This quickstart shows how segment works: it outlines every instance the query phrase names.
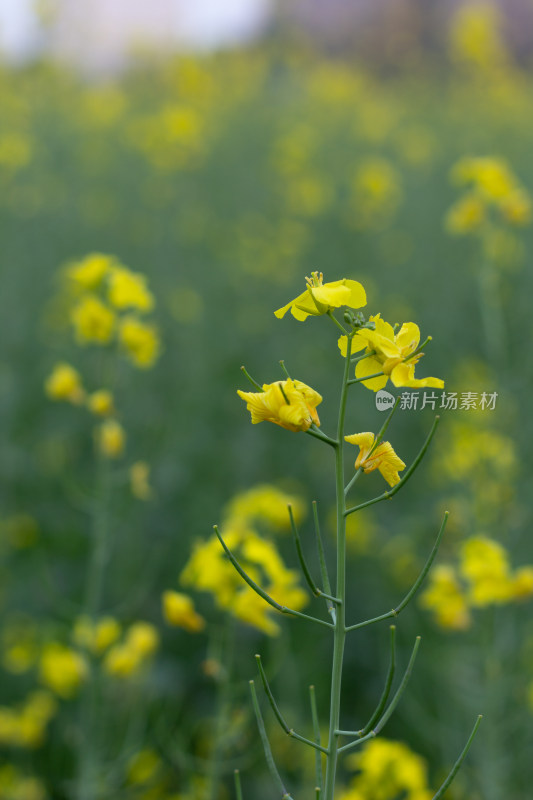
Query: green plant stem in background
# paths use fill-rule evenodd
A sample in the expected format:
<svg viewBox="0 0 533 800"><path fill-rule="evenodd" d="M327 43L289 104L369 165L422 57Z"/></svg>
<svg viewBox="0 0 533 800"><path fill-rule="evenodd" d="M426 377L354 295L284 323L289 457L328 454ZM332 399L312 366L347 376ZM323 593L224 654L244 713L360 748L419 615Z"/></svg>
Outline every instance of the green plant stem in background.
<svg viewBox="0 0 533 800"><path fill-rule="evenodd" d="M208 768L208 776L206 796L206 800L215 800L219 797L222 768L222 756L224 748L225 737L228 727L231 708L230 696L233 661L235 650L235 622L231 615L227 614L220 647L219 662L224 667L218 679L216 706L216 717L214 722L213 739Z"/></svg>
<svg viewBox="0 0 533 800"><path fill-rule="evenodd" d="M96 490L94 500L91 546L82 615L90 620L91 626L96 621L101 607L105 570L108 554L109 522L111 491L111 462L100 452L97 457L96 470ZM77 800L95 800L98 771L98 760L96 752L95 720L98 700L96 664L92 663L88 679L80 698L80 725L78 759ZM91 660L91 653L85 655Z"/></svg>
<svg viewBox="0 0 533 800"><path fill-rule="evenodd" d="M501 301L501 292L498 271L494 264L486 260L480 270L478 276L480 291L482 317L488 360L498 367L502 365L506 351L506 333Z"/></svg>

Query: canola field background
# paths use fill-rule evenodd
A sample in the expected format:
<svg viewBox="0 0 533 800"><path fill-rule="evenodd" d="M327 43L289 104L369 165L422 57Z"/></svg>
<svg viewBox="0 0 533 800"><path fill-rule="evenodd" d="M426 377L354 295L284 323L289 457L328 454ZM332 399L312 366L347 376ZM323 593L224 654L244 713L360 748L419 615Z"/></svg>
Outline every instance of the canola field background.
<svg viewBox="0 0 533 800"><path fill-rule="evenodd" d="M327 720L331 638L258 603L229 568L211 531L218 522L273 593L300 608L311 608L291 540L286 503L292 501L310 562L314 559L311 501L318 501L329 559L334 551L331 453L321 443L268 424L253 426L236 389L249 390L241 364L261 383L282 379L279 360L325 398L319 409L323 430L333 427L342 367L335 331L322 320L277 320L272 312L304 290L304 276L322 270L325 281L354 278L366 287L369 312L394 322L414 321L433 339L416 374L441 376L446 392L471 393L477 408L445 409L429 454L408 486L393 500L349 518L349 614L357 621L397 606L430 553L444 508L450 510L450 524L433 572L397 622L398 661L405 666L415 635L423 635L415 675L384 735L345 760L341 800L429 800L460 751L478 712L485 715L479 735L448 796L453 800L526 800L532 780L533 679L531 509L531 310L533 77L506 49L492 15L470 12L454 22L447 59L405 63L392 74L284 37L247 49L210 56L139 60L120 77L86 81L66 67L46 62L0 70L0 320L1 499L0 798L19 800L133 798L140 800L220 800L234 796L233 770L240 769L245 799L274 797L251 707L247 680L256 677L254 653L261 652L282 710L291 725L312 735L307 686L315 684L319 716ZM379 699L388 664L388 633L385 622L353 633L346 652L343 715L349 728L362 726ZM297 797L314 796L314 756L286 737L265 702L263 706L275 758ZM388 433L404 462L412 461L433 422L433 409L399 409ZM348 408L354 430L378 430L383 419L371 390L358 385ZM386 488L376 471L357 484L357 498L368 499ZM479 408L482 393L497 395L494 407Z"/></svg>

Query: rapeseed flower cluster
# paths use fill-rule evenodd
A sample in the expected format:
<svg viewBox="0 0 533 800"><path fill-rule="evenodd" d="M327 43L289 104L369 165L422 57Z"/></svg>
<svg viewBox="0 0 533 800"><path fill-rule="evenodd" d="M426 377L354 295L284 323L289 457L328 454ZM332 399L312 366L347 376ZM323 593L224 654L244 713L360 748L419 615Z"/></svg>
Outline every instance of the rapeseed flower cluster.
<svg viewBox="0 0 533 800"><path fill-rule="evenodd" d="M34 748L40 746L45 739L47 726L56 713L57 709L57 704L53 696L48 692L41 690L36 690L29 695L23 703L13 708L0 706L0 745L23 748Z"/></svg>
<svg viewBox="0 0 533 800"><path fill-rule="evenodd" d="M400 796L406 800L431 800L433 794L428 784L428 768L424 758L410 750L408 746L401 742L388 740L381 737L366 744L362 750L346 759L347 766L357 771L348 788L339 795L339 800L390 800Z"/></svg>
<svg viewBox="0 0 533 800"><path fill-rule="evenodd" d="M129 270L114 257L99 253L93 253L67 266L62 275L62 285L70 321L73 327L76 342L81 345L111 346L114 342L120 351L138 368L145 369L153 366L159 354L160 346L158 334L153 324L144 321L144 316L155 308L155 300L144 275ZM126 433L118 418L113 392L108 388L103 387L88 391L78 370L69 363L59 361L45 381L45 391L50 399L85 406L93 416L102 420L94 429L95 448L104 458L115 459L122 455L126 446ZM132 494L140 499L147 500L151 494L148 480L149 468L140 462L132 466L131 479Z"/></svg>
<svg viewBox="0 0 533 800"><path fill-rule="evenodd" d="M105 654L102 665L104 672L117 679L131 679L143 674L149 666L159 645L159 635L156 628L150 623L143 621L138 621L133 623L127 628L121 641L116 641Z"/></svg>
<svg viewBox="0 0 533 800"><path fill-rule="evenodd" d="M438 624L445 628L463 630L470 626L472 619L472 610L493 605L504 605L533 597L533 565L527 565L514 569L511 566L508 553L502 545L491 539L479 536L467 539L461 547L458 565L446 564L438 566L430 573L428 585L421 597L420 604L432 612Z"/></svg>
<svg viewBox="0 0 533 800"><path fill-rule="evenodd" d="M299 584L297 572L287 568L275 544L258 533L256 526L264 521L270 530L286 528L289 517L286 500L293 504L297 514L301 515L301 501L291 495L286 495L273 487L261 485L234 497L227 506L222 532L227 545L235 554L245 571L275 600L296 610L301 609L307 602L307 596ZM280 629L272 618L274 610L243 581L225 555L216 536L195 544L190 557L180 576L180 583L185 587L210 593L218 607L243 622L271 635L276 635ZM186 595L166 593L163 598L164 612L168 621L192 631L203 627ZM281 511L282 503L285 508L286 520Z"/></svg>
<svg viewBox="0 0 533 800"><path fill-rule="evenodd" d="M505 161L497 158L482 157L461 159L452 169L452 179L455 184L464 188L464 192L449 210L446 219L446 226L449 232L456 235L476 235L480 240L484 256L493 263L501 267L510 266L520 259L521 245L511 229L529 225L532 217L532 204L531 197Z"/></svg>
<svg viewBox="0 0 533 800"><path fill-rule="evenodd" d="M40 655L39 674L40 682L62 699L68 700L75 696L80 688L85 682L89 675L89 664L81 652L57 641L52 641L45 644Z"/></svg>
<svg viewBox="0 0 533 800"><path fill-rule="evenodd" d="M391 324L382 319L379 313L368 318L369 326L360 328L351 339L351 354L365 350L360 359L356 361L355 376L366 387L376 392L386 386L389 380L397 387L419 388L424 387L442 388L445 382L438 378L431 378L418 379L414 377L415 366L424 354L420 350L420 328L413 322L404 323L397 332ZM345 358L347 350L347 336L341 336L338 341L340 352Z"/></svg>
<svg viewBox="0 0 533 800"><path fill-rule="evenodd" d="M154 309L155 301L143 274L131 271L119 262L115 257L98 253L93 253L67 267L64 273L63 285L70 298L69 315L77 343L84 345L105 346L116 340L121 351L137 367L143 369L153 366L159 354L159 339L155 326L144 321L143 316Z"/></svg>

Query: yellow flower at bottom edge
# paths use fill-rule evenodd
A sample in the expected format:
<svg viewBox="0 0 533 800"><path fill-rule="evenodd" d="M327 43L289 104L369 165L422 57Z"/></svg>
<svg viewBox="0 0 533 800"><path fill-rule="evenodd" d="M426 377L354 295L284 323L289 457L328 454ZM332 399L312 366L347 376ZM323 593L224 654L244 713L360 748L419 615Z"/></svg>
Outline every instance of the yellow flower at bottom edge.
<svg viewBox="0 0 533 800"><path fill-rule="evenodd" d="M364 472L367 473L378 469L390 486L393 486L399 482L400 478L398 472L404 469L406 465L397 455L389 442L382 442L372 451L375 440L375 435L369 431L363 433L355 434L344 437L347 442L359 446L360 450L359 454L355 462L355 469L362 467Z"/></svg>
<svg viewBox="0 0 533 800"><path fill-rule="evenodd" d="M45 385L45 391L49 398L59 401L63 400L78 405L83 401L85 395L79 373L72 366L67 363L57 363L50 375L46 380Z"/></svg>
<svg viewBox="0 0 533 800"><path fill-rule="evenodd" d="M172 590L164 591L162 598L163 604L163 613L166 621L171 625L181 627L190 632L198 632L204 629L205 625L205 619L195 611L192 599L187 595Z"/></svg>
<svg viewBox="0 0 533 800"><path fill-rule="evenodd" d="M259 393L238 391L239 397L247 402L247 408L250 412L252 424L256 424L263 421L269 421L294 432L307 431L312 424L321 425L315 408L322 400L322 396L310 387L298 380L286 379L288 380L263 385L263 391Z"/></svg>
<svg viewBox="0 0 533 800"><path fill-rule="evenodd" d="M323 284L323 273L313 272L310 278L306 278L307 290L286 305L274 312L276 317L282 318L290 308L293 316L299 321L304 321L309 316L317 316L325 314L332 309L344 306L356 309L366 306L366 294L364 288L359 282L345 278L332 282Z"/></svg>

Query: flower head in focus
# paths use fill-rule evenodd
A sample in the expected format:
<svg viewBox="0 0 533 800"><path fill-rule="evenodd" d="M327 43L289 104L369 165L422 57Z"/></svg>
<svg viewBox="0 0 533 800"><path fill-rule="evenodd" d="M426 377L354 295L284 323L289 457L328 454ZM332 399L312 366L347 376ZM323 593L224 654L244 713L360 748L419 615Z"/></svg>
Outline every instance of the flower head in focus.
<svg viewBox="0 0 533 800"><path fill-rule="evenodd" d="M418 325L412 322L404 323L397 334L392 326L378 314L369 318L369 322L373 324L373 328L360 328L352 338L351 349L352 354L366 348L367 355L356 362L355 376L368 388L374 391L384 388L390 378L393 384L398 387L420 388L424 387L443 388L444 382L440 379L432 377L421 379L414 378L415 366L424 353L416 352L420 341L420 331ZM346 357L347 347L347 336L341 336L337 342L342 355ZM363 379L372 375L377 375L373 378Z"/></svg>
<svg viewBox="0 0 533 800"><path fill-rule="evenodd" d="M359 446L360 451L355 462L355 470L362 468L365 473L378 469L390 486L393 486L399 482L400 478L398 473L405 468L405 464L397 455L389 442L382 442L374 448L375 436L372 432L364 432L343 437L349 443Z"/></svg>
<svg viewBox="0 0 533 800"><path fill-rule="evenodd" d="M263 392L244 392L238 389L238 394L247 404L247 408L250 412L252 424L256 424L263 421L269 421L294 432L307 431L313 423L319 426L320 421L315 407L322 401L322 396L313 389L300 381L291 379L268 384L263 384Z"/></svg>
<svg viewBox="0 0 533 800"><path fill-rule="evenodd" d="M344 279L323 284L323 273L313 272L310 278L306 278L307 284L307 290L286 305L274 312L276 317L282 318L290 308L293 317L300 321L304 321L309 316L320 316L336 308L345 306L350 308L357 309L366 306L366 294L362 285L355 280Z"/></svg>

